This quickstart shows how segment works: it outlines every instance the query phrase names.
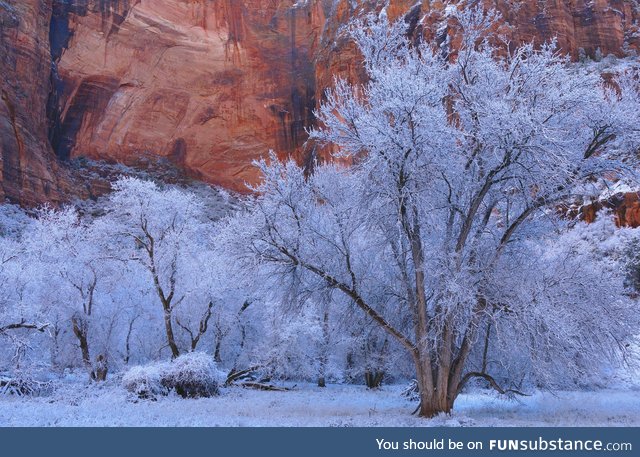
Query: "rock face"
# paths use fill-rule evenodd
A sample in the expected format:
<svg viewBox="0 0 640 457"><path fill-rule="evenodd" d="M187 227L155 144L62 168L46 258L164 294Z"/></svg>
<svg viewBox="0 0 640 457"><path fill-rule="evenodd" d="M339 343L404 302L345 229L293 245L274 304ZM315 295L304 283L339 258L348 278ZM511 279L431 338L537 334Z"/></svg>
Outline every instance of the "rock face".
<svg viewBox="0 0 640 457"><path fill-rule="evenodd" d="M504 17L511 26L514 38L519 41L540 41L557 37L560 49L577 57L582 49L588 56L613 54L620 56L626 50L637 49L640 42L638 32L637 20L640 14L637 0L548 0L540 1L518 0L499 0L499 8Z"/></svg>
<svg viewBox="0 0 640 457"><path fill-rule="evenodd" d="M51 2L40 0L0 1L0 105L0 203L7 199L31 205L47 201L59 201L69 192L69 183L65 172L58 165L48 139L48 124L46 110L49 93L50 60L49 41L49 26L51 14Z"/></svg>
<svg viewBox="0 0 640 457"><path fill-rule="evenodd" d="M244 181L256 182L257 176L251 162L272 149L285 156L298 154L306 138L305 128L312 125L316 98L314 51L324 23L321 7L294 7L290 1L285 8L275 1L199 0L133 0L105 2L71 3L56 11L62 33L58 73L58 119L54 147L60 157L85 156L122 162L131 165L159 156L168 158L197 177L237 190L245 189Z"/></svg>
<svg viewBox="0 0 640 457"><path fill-rule="evenodd" d="M615 222L618 227L627 227L636 228L640 227L640 193L634 192L628 192L626 193L619 193L612 196L605 200L595 202L580 208L578 216L582 219L589 223L594 222L602 210L608 210L612 212L614 217Z"/></svg>
<svg viewBox="0 0 640 457"><path fill-rule="evenodd" d="M640 28L637 23L640 18L640 3L636 0L483 0L484 7L497 9L502 17L500 31L514 44L532 41L539 44L556 38L559 50L575 58L606 56L610 54L621 57L629 53L634 53L640 49ZM365 2L363 7L353 6L353 2L339 0L329 16L326 25L326 31L322 38L323 45L319 48L316 60L318 93L331 84L334 74L345 74L354 79L358 78L357 54L340 31L342 26L364 10L376 9L374 5L381 2ZM391 0L387 12L391 20L402 17L411 25L414 34L422 33L428 40L442 45L448 41L450 47L455 48L457 30L453 21L447 18L447 6L444 1ZM475 2L462 1L446 3L461 7Z"/></svg>
<svg viewBox="0 0 640 457"><path fill-rule="evenodd" d="M237 190L246 189L244 183L258 180L252 161L266 154L269 149L304 162L314 155L305 145L305 129L314 125L313 111L336 74L357 80L362 78L358 54L347 38L343 27L352 17L381 8L382 1L365 0L0 0L1 66L5 75L0 110L3 195L23 201L57 199L67 182L52 156L51 147L61 160L81 156L134 165L145 164L159 157L166 158L196 177ZM503 29L515 42L526 40L542 41L557 36L560 48L577 58L583 51L587 55L622 54L640 44L636 23L639 8L636 0L499 0L486 3L498 6L507 22ZM404 16L416 32L438 41L455 40L456 28L447 22L444 1L392 0L386 12L393 18Z"/></svg>

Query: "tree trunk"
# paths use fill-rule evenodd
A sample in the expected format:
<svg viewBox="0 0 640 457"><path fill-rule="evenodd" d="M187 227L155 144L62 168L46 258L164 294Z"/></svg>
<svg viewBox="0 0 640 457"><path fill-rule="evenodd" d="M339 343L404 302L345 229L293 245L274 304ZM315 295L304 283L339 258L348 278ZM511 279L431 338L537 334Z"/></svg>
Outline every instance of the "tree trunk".
<svg viewBox="0 0 640 457"><path fill-rule="evenodd" d="M53 327L52 335L53 343L51 347L51 364L54 369L57 370L59 369L59 363L60 347L59 336L61 330L56 321L56 323Z"/></svg>
<svg viewBox="0 0 640 457"><path fill-rule="evenodd" d="M180 354L179 350L175 341L172 324L172 317L170 309L165 306L164 318L165 324L165 329L169 347L171 350L173 359L177 358Z"/></svg>
<svg viewBox="0 0 640 457"><path fill-rule="evenodd" d="M420 402L419 415L420 417L431 418L443 413L450 414L453 407L453 402L449 402L446 398L442 398L442 396L424 394L420 391Z"/></svg>
<svg viewBox="0 0 640 457"><path fill-rule="evenodd" d="M172 322L172 302L174 298L175 288L175 282L172 277L175 273L175 259L172 265L173 269L170 276L170 289L169 294L165 294L165 290L163 289L155 263L155 242L154 237L147 231L146 221L144 221L142 227L148 242L145 246L149 260L148 268L151 273L156 291L162 305L164 313L165 333L166 331L167 341L172 353L172 359L177 358L180 354L179 350L175 341Z"/></svg>
<svg viewBox="0 0 640 457"><path fill-rule="evenodd" d="M107 361L105 356L101 354L97 357L96 362L95 368L93 371L93 378L97 381L105 381L107 377L108 368Z"/></svg>
<svg viewBox="0 0 640 457"><path fill-rule="evenodd" d="M384 371L373 369L375 370L369 370L365 371L365 381L367 388L371 389L375 389L381 386L384 375Z"/></svg>
<svg viewBox="0 0 640 457"><path fill-rule="evenodd" d="M352 371L354 367L355 363L354 362L354 356L353 351L349 350L346 355L346 366L345 370L347 374L347 382L353 384L355 380L353 376L352 375Z"/></svg>
<svg viewBox="0 0 640 457"><path fill-rule="evenodd" d="M135 322L139 316L140 315L136 315L134 318L129 321L128 330L125 341L125 353L124 362L127 366L130 360L131 350L131 344L130 344L132 332L133 332L133 327Z"/></svg>
<svg viewBox="0 0 640 457"><path fill-rule="evenodd" d="M217 337L216 340L214 352L214 361L217 363L222 363L221 352L221 337Z"/></svg>
<svg viewBox="0 0 640 457"><path fill-rule="evenodd" d="M320 352L319 363L319 368L320 374L318 380L318 387L326 388L326 380L325 378L327 369L328 361L328 355L330 343L329 324L329 315L326 309L323 314L323 323L322 327L323 337L323 341Z"/></svg>
<svg viewBox="0 0 640 457"><path fill-rule="evenodd" d="M82 355L83 364L87 370L92 381L105 381L107 376L108 371L106 357L101 354L97 357L95 367L94 366L91 361L88 339L86 322L73 316L72 320L73 330L74 334L78 340Z"/></svg>
<svg viewBox="0 0 640 457"><path fill-rule="evenodd" d="M94 378L93 367L92 367L90 355L87 335L87 331L85 323L81 320L73 316L72 321L73 330L74 334L78 340L81 351L83 363L88 371L90 376L93 381Z"/></svg>
<svg viewBox="0 0 640 457"><path fill-rule="evenodd" d="M439 414L444 413L448 414L451 412L455 398L450 396L447 387L441 384L430 390L427 386L430 386L430 377L431 366L425 367L421 366L416 366L417 375L417 379L420 396L419 416L427 418L431 418ZM444 368L440 367L438 379L448 375L448 370L443 373Z"/></svg>

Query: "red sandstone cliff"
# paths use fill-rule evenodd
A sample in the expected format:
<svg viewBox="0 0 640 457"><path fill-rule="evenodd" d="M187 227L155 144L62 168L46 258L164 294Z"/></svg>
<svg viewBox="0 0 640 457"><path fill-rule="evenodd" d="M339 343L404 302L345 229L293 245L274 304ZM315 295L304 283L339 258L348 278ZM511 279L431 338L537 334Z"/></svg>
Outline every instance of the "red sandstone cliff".
<svg viewBox="0 0 640 457"><path fill-rule="evenodd" d="M71 35L58 63L58 70L62 88L59 99L60 121L56 150L63 156L85 156L134 164L152 155L164 156L201 178L237 190L244 189L244 181L255 181L257 176L251 162L272 148L283 155L295 154L306 140L305 127L312 126L316 97L314 54L324 21L320 7L291 7L293 2L210 0L172 1L140 0L119 3L107 11L95 10L68 12L68 25Z"/></svg>
<svg viewBox="0 0 640 457"><path fill-rule="evenodd" d="M68 190L68 179L64 170L59 167L48 139L48 125L46 110L49 91L50 63L49 40L49 28L51 13L51 2L39 0L0 2L0 204L7 198L27 204L33 204L45 201L60 201Z"/></svg>
<svg viewBox="0 0 640 457"><path fill-rule="evenodd" d="M10 0L0 3L2 70L9 76L3 84L3 101L0 105L0 125L4 195L27 202L55 198L66 181L52 156L48 136L59 158L85 156L136 165L161 155L204 180L238 190L258 177L250 162L274 148L281 156L294 156L302 162L310 156L303 149L306 128L313 125L313 110L335 74L360 78L358 55L344 35L344 26L352 17L380 7L385 2L341 0ZM621 54L638 46L638 3L634 0L555 0L535 1L497 0L497 4L507 22L503 29L514 40L547 40L557 35L560 48L576 57L581 47L589 54ZM393 17L403 16L430 39L444 40L433 32L443 20L444 1L392 0L387 12ZM444 32L454 38L453 27Z"/></svg>

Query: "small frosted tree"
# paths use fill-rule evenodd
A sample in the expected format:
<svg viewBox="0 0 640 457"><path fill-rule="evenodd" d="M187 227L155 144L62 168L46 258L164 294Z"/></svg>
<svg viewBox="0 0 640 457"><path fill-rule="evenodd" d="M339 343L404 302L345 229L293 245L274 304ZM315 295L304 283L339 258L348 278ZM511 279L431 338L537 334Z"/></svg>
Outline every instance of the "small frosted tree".
<svg viewBox="0 0 640 457"><path fill-rule="evenodd" d="M32 277L37 276L35 269L32 265L25 261L25 252L19 240L8 237L0 236L0 300L0 341L4 349L11 347L12 353L4 352L0 356L0 363L11 360L13 366L20 366L26 352L29 347L35 333L45 333L50 324L41 304L30 299L30 281Z"/></svg>
<svg viewBox="0 0 640 457"><path fill-rule="evenodd" d="M59 326L69 327L80 350L82 362L92 380L101 381L106 380L111 344L111 337L117 316L117 304L113 303L108 285L117 281L119 270L118 265L112 265L106 246L107 239L91 220L82 218L74 208L69 207L60 210L44 209L39 215L23 238L25 261L38 271L37 277L31 277L32 293L28 299L40 304L46 311L50 321L55 323L53 332L60 332Z"/></svg>
<svg viewBox="0 0 640 457"><path fill-rule="evenodd" d="M516 390L515 386L502 386L477 354L501 344L528 361L526 370L536 374L538 383L578 371L576 352L596 370L600 362L618 359L636 328L637 311L624 294L623 278L585 252L555 249L550 240L569 228L558 214L558 206L585 193L596 193L607 177L624 175L624 153L638 146L638 87L633 75L624 75L608 86L595 74L588 74L557 53L552 44L536 48L528 43L512 51L494 47L485 38L496 14L470 9L456 14L464 38L455 58L445 57L424 43L416 45L406 38L406 23L389 24L385 15L355 24L352 34L363 55L369 83L354 86L338 79L317 114L321 127L310 136L353 164L349 169L332 164L317 166L310 178L294 163L260 162L264 180L247 211L228 223L238 261L248 266L263 265L285 285L305 283L305 291L322 286L339 292L408 352L414 363L420 394L420 415L428 417L451 410L460 392L471 379L477 378L503 393ZM514 339L491 337L499 332ZM550 365L565 367L552 372Z"/></svg>
<svg viewBox="0 0 640 457"><path fill-rule="evenodd" d="M160 188L155 183L132 178L122 178L114 184L114 192L109 198L107 215L105 219L109 226L113 237L122 240L121 246L128 246L123 251L113 254L124 260L135 263L143 268L139 276L148 278L148 283L161 307L167 345L174 359L183 352L195 350L209 329L209 322L214 310L213 283L215 279L211 265L211 226L206 219L203 202L194 194L174 187ZM180 333L186 341L181 344Z"/></svg>

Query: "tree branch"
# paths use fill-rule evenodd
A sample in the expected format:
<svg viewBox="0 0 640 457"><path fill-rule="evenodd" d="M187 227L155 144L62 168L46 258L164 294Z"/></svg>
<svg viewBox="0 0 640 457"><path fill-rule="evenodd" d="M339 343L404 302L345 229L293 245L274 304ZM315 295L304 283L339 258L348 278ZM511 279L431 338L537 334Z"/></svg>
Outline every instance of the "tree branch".
<svg viewBox="0 0 640 457"><path fill-rule="evenodd" d="M22 320L21 322L5 325L7 326L0 327L0 334L4 333L9 330L20 329L24 329L35 330L40 332L44 332L49 325L48 323L42 324L27 323L26 321Z"/></svg>
<svg viewBox="0 0 640 457"><path fill-rule="evenodd" d="M492 388L501 394L506 395L513 394L521 396L531 396L515 389L504 389L497 383L493 377L486 373L482 372L468 372L462 379L459 385L458 390L459 394L463 388L470 379L475 378L481 378L487 381Z"/></svg>
<svg viewBox="0 0 640 457"><path fill-rule="evenodd" d="M285 247L280 247L279 250L295 264L293 265L299 265L323 279L328 285L343 292L353 300L356 305L360 308L371 318L409 350L412 355L416 356L416 345L408 338L395 328L382 316L365 302L363 298L355 291L348 286L321 269L305 262L289 252Z"/></svg>

